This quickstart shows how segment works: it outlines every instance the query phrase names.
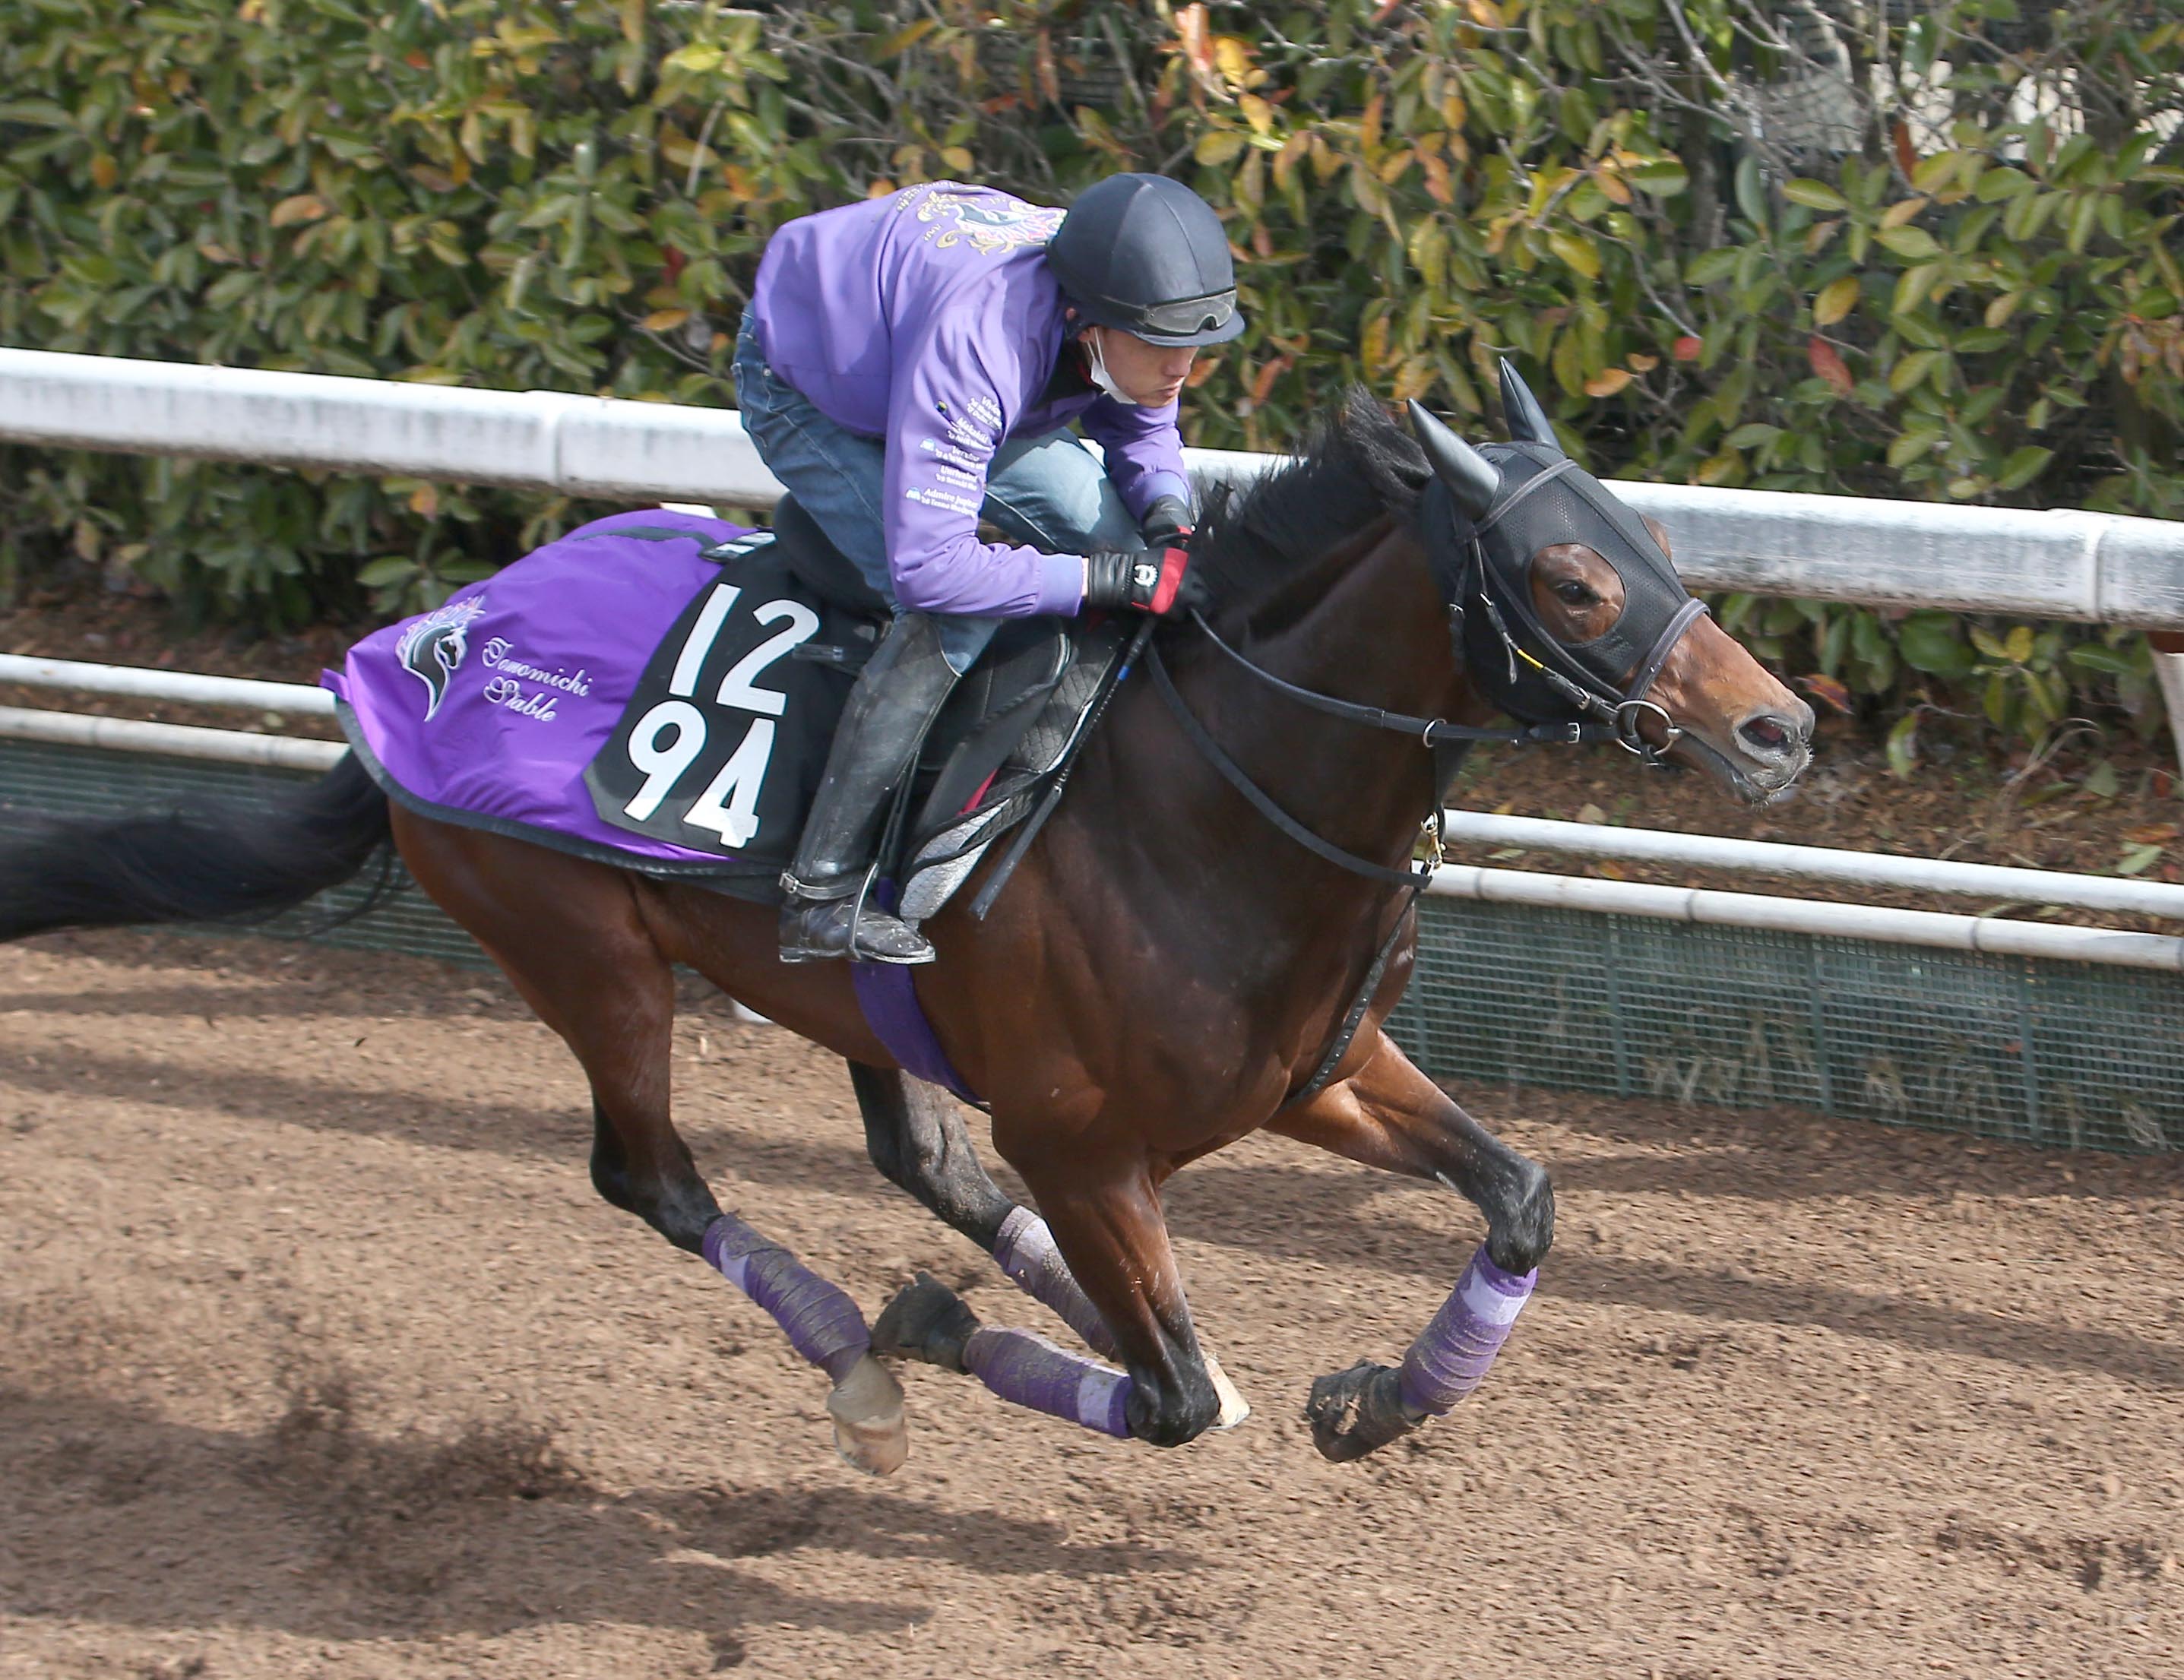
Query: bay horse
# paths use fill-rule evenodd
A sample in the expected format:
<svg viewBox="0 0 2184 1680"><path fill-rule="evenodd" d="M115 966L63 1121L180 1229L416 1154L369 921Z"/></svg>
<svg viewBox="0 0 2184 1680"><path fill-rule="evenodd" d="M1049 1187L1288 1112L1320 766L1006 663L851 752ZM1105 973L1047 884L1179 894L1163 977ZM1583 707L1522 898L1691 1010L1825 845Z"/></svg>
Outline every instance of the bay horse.
<svg viewBox="0 0 2184 1680"><path fill-rule="evenodd" d="M1745 799L1779 793L1808 762L1812 715L1675 584L1664 544L1564 457L1532 394L1506 369L1503 394L1516 443L1471 449L1413 404L1415 438L1372 398L1355 392L1295 461L1215 504L1193 546L1205 615L1163 623L1081 754L1067 794L983 921L963 893L926 927L940 955L916 987L945 1054L990 1108L992 1142L1038 1204L1020 1209L986 1176L953 1099L904 1075L860 1011L847 964L781 964L773 909L419 815L388 800L350 758L270 815L209 809L55 825L0 846L0 939L60 927L262 916L354 875L390 838L421 887L471 934L582 1063L593 1099L593 1181L600 1194L740 1285L828 1376L838 1447L864 1470L892 1470L905 1454L900 1386L875 1350L970 1371L1005 1397L1113 1434L1173 1447L1214 1426L1223 1400L1196 1336L1162 1212L1162 1184L1181 1166L1264 1127L1366 1165L1450 1185L1485 1215L1485 1242L1401 1369L1365 1363L1315 1383L1308 1413L1322 1453L1354 1459L1446 1410L1484 1374L1552 1239L1553 1200L1547 1171L1493 1137L1412 1064L1381 1031L1410 974L1421 815L1437 810L1454 754L1422 748L1478 735L1500 709L1549 720L1501 738L1614 735L1642 755L1687 759ZM846 1059L874 1163L1123 1368L1117 1371L1025 1332L982 1326L949 1290L922 1274L870 1328L850 1298L718 1204L671 1119L671 1027L678 962L748 1007Z"/></svg>

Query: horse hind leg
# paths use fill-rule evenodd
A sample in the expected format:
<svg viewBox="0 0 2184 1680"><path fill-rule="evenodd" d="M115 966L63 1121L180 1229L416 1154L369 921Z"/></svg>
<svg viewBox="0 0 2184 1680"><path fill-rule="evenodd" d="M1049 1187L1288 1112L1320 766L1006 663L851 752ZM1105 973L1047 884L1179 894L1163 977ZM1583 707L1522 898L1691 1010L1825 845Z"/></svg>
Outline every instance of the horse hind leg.
<svg viewBox="0 0 2184 1680"><path fill-rule="evenodd" d="M654 954L659 997L657 1046L646 1044L642 1076L628 1078L638 1033L582 1032L571 1041L593 1084L595 1123L592 1172L594 1186L609 1203L637 1214L677 1246L695 1253L774 1319L800 1355L826 1374L832 1387L826 1403L839 1455L855 1469L879 1476L899 1469L908 1453L903 1394L894 1375L872 1354L870 1332L853 1298L744 1220L721 1210L671 1120L665 1088L672 1005L672 980L667 964ZM659 1069L659 1090L653 1091L653 1066Z"/></svg>
<svg viewBox="0 0 2184 1680"><path fill-rule="evenodd" d="M566 1041L584 1069L593 1098L593 1184L605 1201L642 1219L677 1248L699 1254L773 1317L803 1356L827 1374L837 1451L856 1469L880 1475L900 1466L907 1450L901 1392L892 1373L870 1353L870 1334L854 1300L740 1219L722 1211L672 1122L670 1103L673 972L644 925L629 877L615 870L474 831L454 829L399 814L396 828L405 858L423 888L477 938L541 1019Z"/></svg>
<svg viewBox="0 0 2184 1680"><path fill-rule="evenodd" d="M1119 1360L1121 1345L1071 1273L1044 1218L1015 1203L993 1182L978 1160L959 1107L947 1093L899 1071L850 1062L850 1070L866 1128L868 1154L883 1175L986 1252L1017 1287L1061 1317L1086 1345L1108 1360ZM930 1317L951 1326L956 1321L933 1292L954 1296L922 1271L882 1316L896 1343L893 1351L961 1372L959 1338L921 1328ZM1250 1417L1251 1409L1215 1359L1206 1353L1206 1367L1221 1401L1215 1429L1231 1430Z"/></svg>

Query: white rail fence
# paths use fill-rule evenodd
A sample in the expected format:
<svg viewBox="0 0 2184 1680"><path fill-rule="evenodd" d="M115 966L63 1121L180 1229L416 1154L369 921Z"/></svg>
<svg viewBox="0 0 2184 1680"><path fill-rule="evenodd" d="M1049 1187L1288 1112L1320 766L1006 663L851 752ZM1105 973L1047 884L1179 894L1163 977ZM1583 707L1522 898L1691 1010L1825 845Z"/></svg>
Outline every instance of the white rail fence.
<svg viewBox="0 0 2184 1680"><path fill-rule="evenodd" d="M497 484L595 497L766 508L781 494L733 412L543 392L500 392L0 348L0 441ZM1681 575L1693 586L1890 605L1918 605L2164 628L2184 627L2184 525L2081 512L2033 512L1617 481L1618 493L1668 526ZM1432 890L1485 900L2184 971L2184 939L2163 936L1450 865ZM2184 887L2151 882L1450 811L1447 832L1459 841L2184 919ZM343 750L333 743L0 707L0 737L306 769L322 768ZM331 698L314 687L0 655L0 681L311 716L330 712ZM1191 468L1204 478L1249 479L1279 458L1190 450ZM2161 657L2161 676L2184 744L2184 657Z"/></svg>
<svg viewBox="0 0 2184 1680"><path fill-rule="evenodd" d="M546 392L506 392L0 348L0 441L508 485L594 497L687 501L744 508L770 506L781 492L731 411ZM1669 529L1680 574L1695 587L1886 604L1921 605L2164 628L2184 628L2184 524L2075 511L2041 512L1618 481L1618 493ZM1193 450L1192 469L1207 477L1244 478L1265 470L1277 457Z"/></svg>
<svg viewBox="0 0 2184 1680"><path fill-rule="evenodd" d="M1439 896L1944 948L2184 971L2184 937L1451 865L1441 869L1429 889ZM1981 898L2184 919L2184 886L1694 835L1451 810L1444 812L1444 833L1456 843L1503 846ZM335 743L0 706L0 738L237 762L297 770L323 770L346 751ZM332 695L312 687L0 654L0 682L304 716L331 714Z"/></svg>

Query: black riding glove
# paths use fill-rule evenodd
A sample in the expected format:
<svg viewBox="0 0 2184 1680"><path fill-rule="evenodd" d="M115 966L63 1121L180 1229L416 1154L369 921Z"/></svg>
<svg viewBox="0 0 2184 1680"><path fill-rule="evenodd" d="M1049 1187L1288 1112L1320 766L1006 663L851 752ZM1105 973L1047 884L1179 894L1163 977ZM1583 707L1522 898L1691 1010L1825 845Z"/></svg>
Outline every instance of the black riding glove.
<svg viewBox="0 0 2184 1680"><path fill-rule="evenodd" d="M1083 604L1086 609L1133 609L1162 617L1178 608L1198 605L1198 590L1187 587L1190 557L1186 549L1173 548L1101 552L1085 555L1086 579Z"/></svg>
<svg viewBox="0 0 2184 1680"><path fill-rule="evenodd" d="M1188 503L1179 497L1167 495L1156 498L1147 509L1141 523L1141 530L1148 547L1156 548L1176 545L1191 535L1195 528L1195 515Z"/></svg>

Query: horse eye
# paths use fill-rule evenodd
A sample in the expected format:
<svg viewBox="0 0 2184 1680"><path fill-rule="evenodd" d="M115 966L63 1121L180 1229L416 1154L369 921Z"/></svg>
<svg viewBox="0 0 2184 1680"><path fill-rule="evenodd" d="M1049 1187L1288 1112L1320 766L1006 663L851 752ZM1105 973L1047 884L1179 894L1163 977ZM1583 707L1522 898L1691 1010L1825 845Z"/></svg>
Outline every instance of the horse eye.
<svg viewBox="0 0 2184 1680"><path fill-rule="evenodd" d="M1554 586L1557 595L1565 604L1578 607L1592 604L1597 598L1587 585L1577 580L1565 580Z"/></svg>

